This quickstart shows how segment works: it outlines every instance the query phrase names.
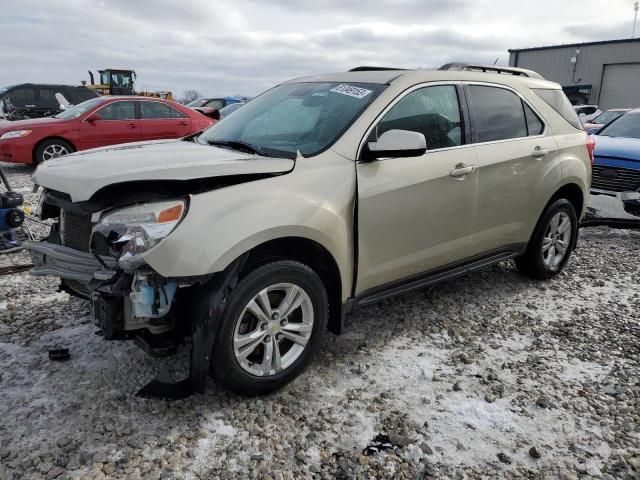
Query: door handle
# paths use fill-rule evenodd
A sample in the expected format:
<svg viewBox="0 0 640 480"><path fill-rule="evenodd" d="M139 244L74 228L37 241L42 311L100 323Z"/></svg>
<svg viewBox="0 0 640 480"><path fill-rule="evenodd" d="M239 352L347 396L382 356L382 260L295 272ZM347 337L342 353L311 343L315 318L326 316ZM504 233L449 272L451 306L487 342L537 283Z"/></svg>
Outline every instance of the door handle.
<svg viewBox="0 0 640 480"><path fill-rule="evenodd" d="M549 150L545 148L539 147L541 146L536 146L532 152L532 156L535 158L540 158L548 154Z"/></svg>
<svg viewBox="0 0 640 480"><path fill-rule="evenodd" d="M455 168L450 172L450 176L455 178L462 177L468 174L473 172L475 168L475 166L468 166L463 163L460 163L455 166Z"/></svg>
<svg viewBox="0 0 640 480"><path fill-rule="evenodd" d="M131 129L137 128L137 124L133 123L131 123L126 126Z"/></svg>
<svg viewBox="0 0 640 480"><path fill-rule="evenodd" d="M183 126L187 126L188 124L187 122L181 121L183 122L179 122L178 125Z"/></svg>

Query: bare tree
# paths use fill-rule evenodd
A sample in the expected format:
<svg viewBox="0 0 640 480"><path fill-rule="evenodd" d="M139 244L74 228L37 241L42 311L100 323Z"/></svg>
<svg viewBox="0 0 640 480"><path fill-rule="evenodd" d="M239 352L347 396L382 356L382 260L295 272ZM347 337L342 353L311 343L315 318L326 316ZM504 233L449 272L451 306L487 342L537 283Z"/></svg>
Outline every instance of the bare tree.
<svg viewBox="0 0 640 480"><path fill-rule="evenodd" d="M198 98L202 97L202 96L198 91L191 89L189 90L184 91L182 96L179 100L179 102L183 104L187 104Z"/></svg>

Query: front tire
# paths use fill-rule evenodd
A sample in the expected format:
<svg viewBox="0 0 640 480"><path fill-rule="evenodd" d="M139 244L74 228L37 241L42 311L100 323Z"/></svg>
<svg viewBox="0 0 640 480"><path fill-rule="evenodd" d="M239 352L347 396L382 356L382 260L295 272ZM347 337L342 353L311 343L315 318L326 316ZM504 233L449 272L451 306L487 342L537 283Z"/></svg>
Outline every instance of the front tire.
<svg viewBox="0 0 640 480"><path fill-rule="evenodd" d="M38 165L45 161L72 153L74 150L73 146L65 140L55 138L53 139L47 140L40 144L35 151L34 156L34 162Z"/></svg>
<svg viewBox="0 0 640 480"><path fill-rule="evenodd" d="M559 274L563 269L576 245L578 233L578 222L576 213L572 204L567 199L558 199L548 206L540 218L524 255L516 258L516 266L520 272L534 279L549 279Z"/></svg>
<svg viewBox="0 0 640 480"><path fill-rule="evenodd" d="M224 386L237 393L251 396L264 394L277 390L298 376L310 362L320 347L326 329L328 317L328 300L324 285L316 273L306 265L293 261L276 261L257 268L246 275L232 292L214 343L211 366L215 378Z"/></svg>

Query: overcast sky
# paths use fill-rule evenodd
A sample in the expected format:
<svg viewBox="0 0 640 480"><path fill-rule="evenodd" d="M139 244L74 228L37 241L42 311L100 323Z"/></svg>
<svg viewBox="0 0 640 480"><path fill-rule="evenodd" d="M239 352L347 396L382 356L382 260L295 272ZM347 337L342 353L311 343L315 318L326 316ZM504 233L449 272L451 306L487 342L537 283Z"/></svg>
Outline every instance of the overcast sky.
<svg viewBox="0 0 640 480"><path fill-rule="evenodd" d="M87 70L108 67L133 68L138 73L137 88L173 90L178 96L186 89L195 89L206 95L244 94L254 95L288 78L315 73L344 70L359 65L379 65L430 68L451 61L469 61L508 64L508 49L554 44L630 37L633 18L633 0L536 0L525 2L514 0L197 0L95 0L2 0L0 7L0 86L25 82L78 84L88 78Z"/></svg>

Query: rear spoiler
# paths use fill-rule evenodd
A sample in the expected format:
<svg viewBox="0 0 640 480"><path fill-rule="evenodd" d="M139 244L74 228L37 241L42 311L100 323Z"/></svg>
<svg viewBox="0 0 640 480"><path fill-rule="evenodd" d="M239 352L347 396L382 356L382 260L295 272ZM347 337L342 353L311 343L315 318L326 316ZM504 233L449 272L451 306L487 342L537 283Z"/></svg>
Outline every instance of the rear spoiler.
<svg viewBox="0 0 640 480"><path fill-rule="evenodd" d="M475 71L489 73L507 74L517 76L522 76L530 78L545 79L541 75L534 71L526 69L514 67L509 67L490 65L473 64L461 62L453 62L445 64L438 68L438 70L469 71Z"/></svg>

